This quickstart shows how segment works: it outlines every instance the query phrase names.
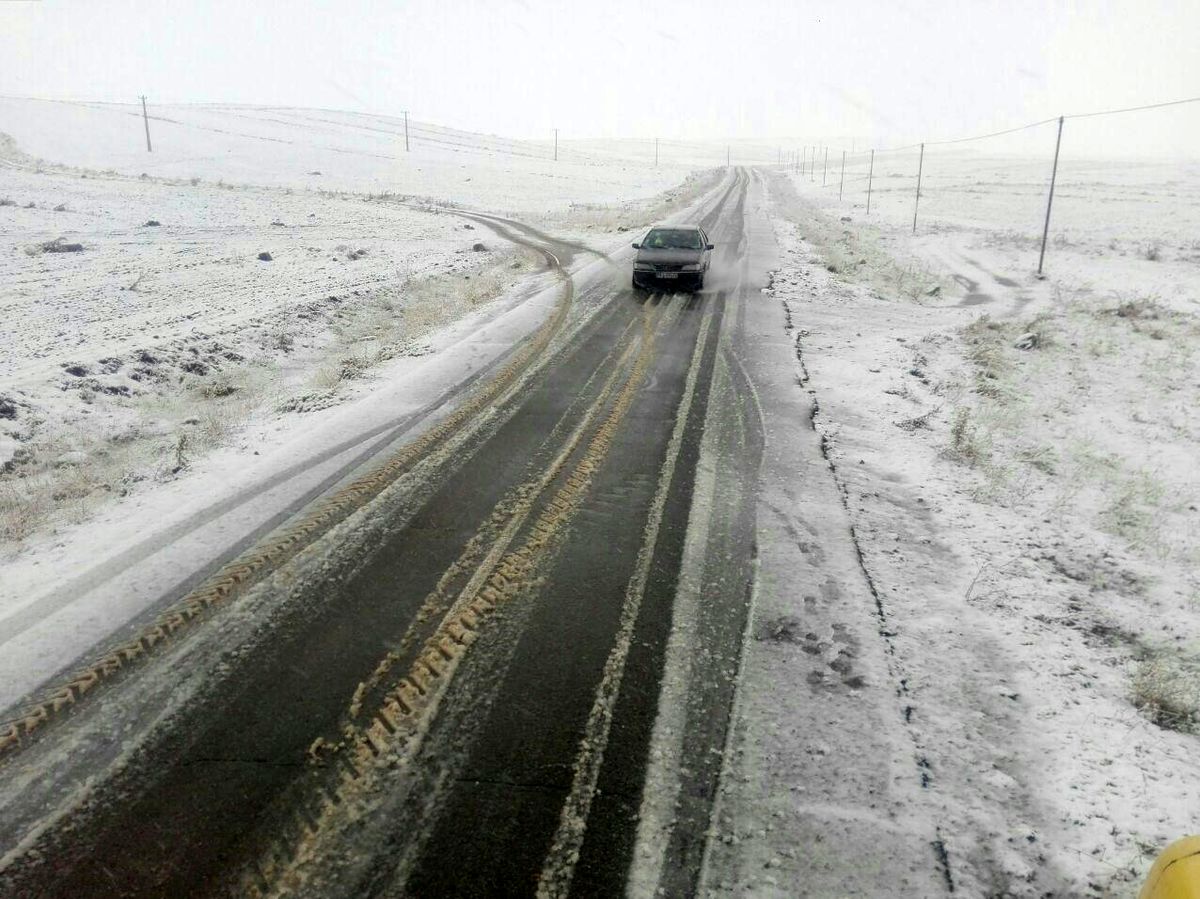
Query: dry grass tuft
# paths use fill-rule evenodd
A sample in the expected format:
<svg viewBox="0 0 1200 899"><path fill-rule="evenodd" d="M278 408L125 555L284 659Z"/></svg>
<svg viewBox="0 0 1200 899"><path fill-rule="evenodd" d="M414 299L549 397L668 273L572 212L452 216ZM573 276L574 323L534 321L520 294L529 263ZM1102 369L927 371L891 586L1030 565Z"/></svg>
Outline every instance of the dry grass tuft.
<svg viewBox="0 0 1200 899"><path fill-rule="evenodd" d="M41 528L46 522L50 515L52 507L48 496L42 491L28 489L30 485L23 482L0 483L0 543L19 544Z"/></svg>
<svg viewBox="0 0 1200 899"><path fill-rule="evenodd" d="M1007 328L985 314L964 329L964 338L967 344L966 354L974 369L974 384L976 392L991 399L1002 399L1008 394L1003 380L1011 368L1007 355Z"/></svg>
<svg viewBox="0 0 1200 899"><path fill-rule="evenodd" d="M1200 733L1200 674L1185 667L1182 662L1163 654L1156 654L1139 662L1133 678L1131 701L1150 721L1162 728L1190 734Z"/></svg>
<svg viewBox="0 0 1200 899"><path fill-rule="evenodd" d="M971 466L977 466L987 461L990 455L990 441L973 420L972 411L967 405L955 408L951 422L951 442L949 455Z"/></svg>

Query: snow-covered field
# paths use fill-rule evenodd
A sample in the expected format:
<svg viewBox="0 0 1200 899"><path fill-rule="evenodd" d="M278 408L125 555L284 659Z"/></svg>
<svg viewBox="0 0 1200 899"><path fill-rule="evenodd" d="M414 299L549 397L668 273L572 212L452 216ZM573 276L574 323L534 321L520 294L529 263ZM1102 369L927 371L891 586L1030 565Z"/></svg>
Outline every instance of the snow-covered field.
<svg viewBox="0 0 1200 899"><path fill-rule="evenodd" d="M35 609L98 586L76 581L167 526L310 459L313 472L292 479L301 494L348 460L346 440L369 434L430 402L536 326L554 293L540 256L446 210L446 205L523 213L605 251L627 239L621 232L658 218L702 194L716 177L683 164L655 167L623 158L619 142L553 162L544 147L410 123L412 152L403 152L403 122L341 113L192 106L155 110L153 155L145 153L140 120L126 107L1 99L0 118L0 313L5 335L0 348L0 638L30 633ZM59 621L54 639L25 641L40 661L9 652L7 671L21 670L25 690L153 596L147 595L127 597L87 623ZM211 527L204 552L271 519L271 502L293 502L282 494ZM4 694L7 703L21 692L13 680Z"/></svg>
<svg viewBox="0 0 1200 899"><path fill-rule="evenodd" d="M552 139L535 143L460 131L409 119L406 151L404 119L329 110L193 104L148 107L153 153L146 153L141 108L137 105L0 98L0 132L14 139L26 165L38 161L135 177L143 175L175 181L267 186L319 194L334 191L423 197L497 211L536 213L566 209L575 204L614 204L652 197L684 180L694 170L724 164L711 147L688 146L663 156L656 168L641 143L593 140L576 146L564 138L555 161Z"/></svg>
<svg viewBox="0 0 1200 899"><path fill-rule="evenodd" d="M1127 895L1159 849L1195 828L1200 760L1200 482L1200 437L1192 413L1200 404L1200 204L1200 166L1182 163L1072 162L1061 170L1043 281L1034 277L1049 171L1043 162L960 154L927 160L917 233L912 235L912 185L878 162L869 223L862 183L839 204L836 186L789 173L776 189L776 231L787 260L774 277L773 292L791 311L804 368L820 408L816 420L842 484L867 568L883 595L898 668L911 697L911 728L929 762L942 833L960 885L968 895Z"/></svg>

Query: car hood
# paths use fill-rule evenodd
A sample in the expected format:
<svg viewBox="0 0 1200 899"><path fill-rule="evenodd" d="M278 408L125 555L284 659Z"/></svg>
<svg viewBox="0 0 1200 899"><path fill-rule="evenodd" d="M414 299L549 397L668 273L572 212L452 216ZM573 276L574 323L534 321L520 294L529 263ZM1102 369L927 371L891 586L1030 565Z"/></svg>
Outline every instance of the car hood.
<svg viewBox="0 0 1200 899"><path fill-rule="evenodd" d="M654 248L642 248L637 252L636 261L640 262L663 263L696 263L701 261L703 250L664 248L660 249Z"/></svg>

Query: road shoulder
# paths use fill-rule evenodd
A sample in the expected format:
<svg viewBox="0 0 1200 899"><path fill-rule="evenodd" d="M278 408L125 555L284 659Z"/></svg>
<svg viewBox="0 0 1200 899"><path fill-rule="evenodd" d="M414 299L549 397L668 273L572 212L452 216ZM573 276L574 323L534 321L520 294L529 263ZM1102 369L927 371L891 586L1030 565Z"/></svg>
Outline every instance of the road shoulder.
<svg viewBox="0 0 1200 899"><path fill-rule="evenodd" d="M701 895L812 896L847 895L939 895L946 891L946 875L937 848L937 825L923 789L919 756L904 723L904 703L871 585L862 568L841 495L812 424L816 400L800 382L793 324L783 304L763 290L778 259L763 182L757 176L747 196L741 283L727 320L733 322L728 361L748 379L747 413L759 416L764 443L756 504L757 569L725 764L708 840Z"/></svg>

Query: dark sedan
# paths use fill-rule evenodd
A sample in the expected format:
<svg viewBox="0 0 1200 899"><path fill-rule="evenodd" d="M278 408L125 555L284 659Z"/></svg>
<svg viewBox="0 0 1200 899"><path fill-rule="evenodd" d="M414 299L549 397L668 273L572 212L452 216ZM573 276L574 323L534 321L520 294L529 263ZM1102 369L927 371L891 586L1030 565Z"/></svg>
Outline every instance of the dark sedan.
<svg viewBox="0 0 1200 899"><path fill-rule="evenodd" d="M632 282L634 289L668 288L674 287L696 291L703 288L713 246L704 231L697 226L653 227L640 242L631 244L638 252L634 260Z"/></svg>

